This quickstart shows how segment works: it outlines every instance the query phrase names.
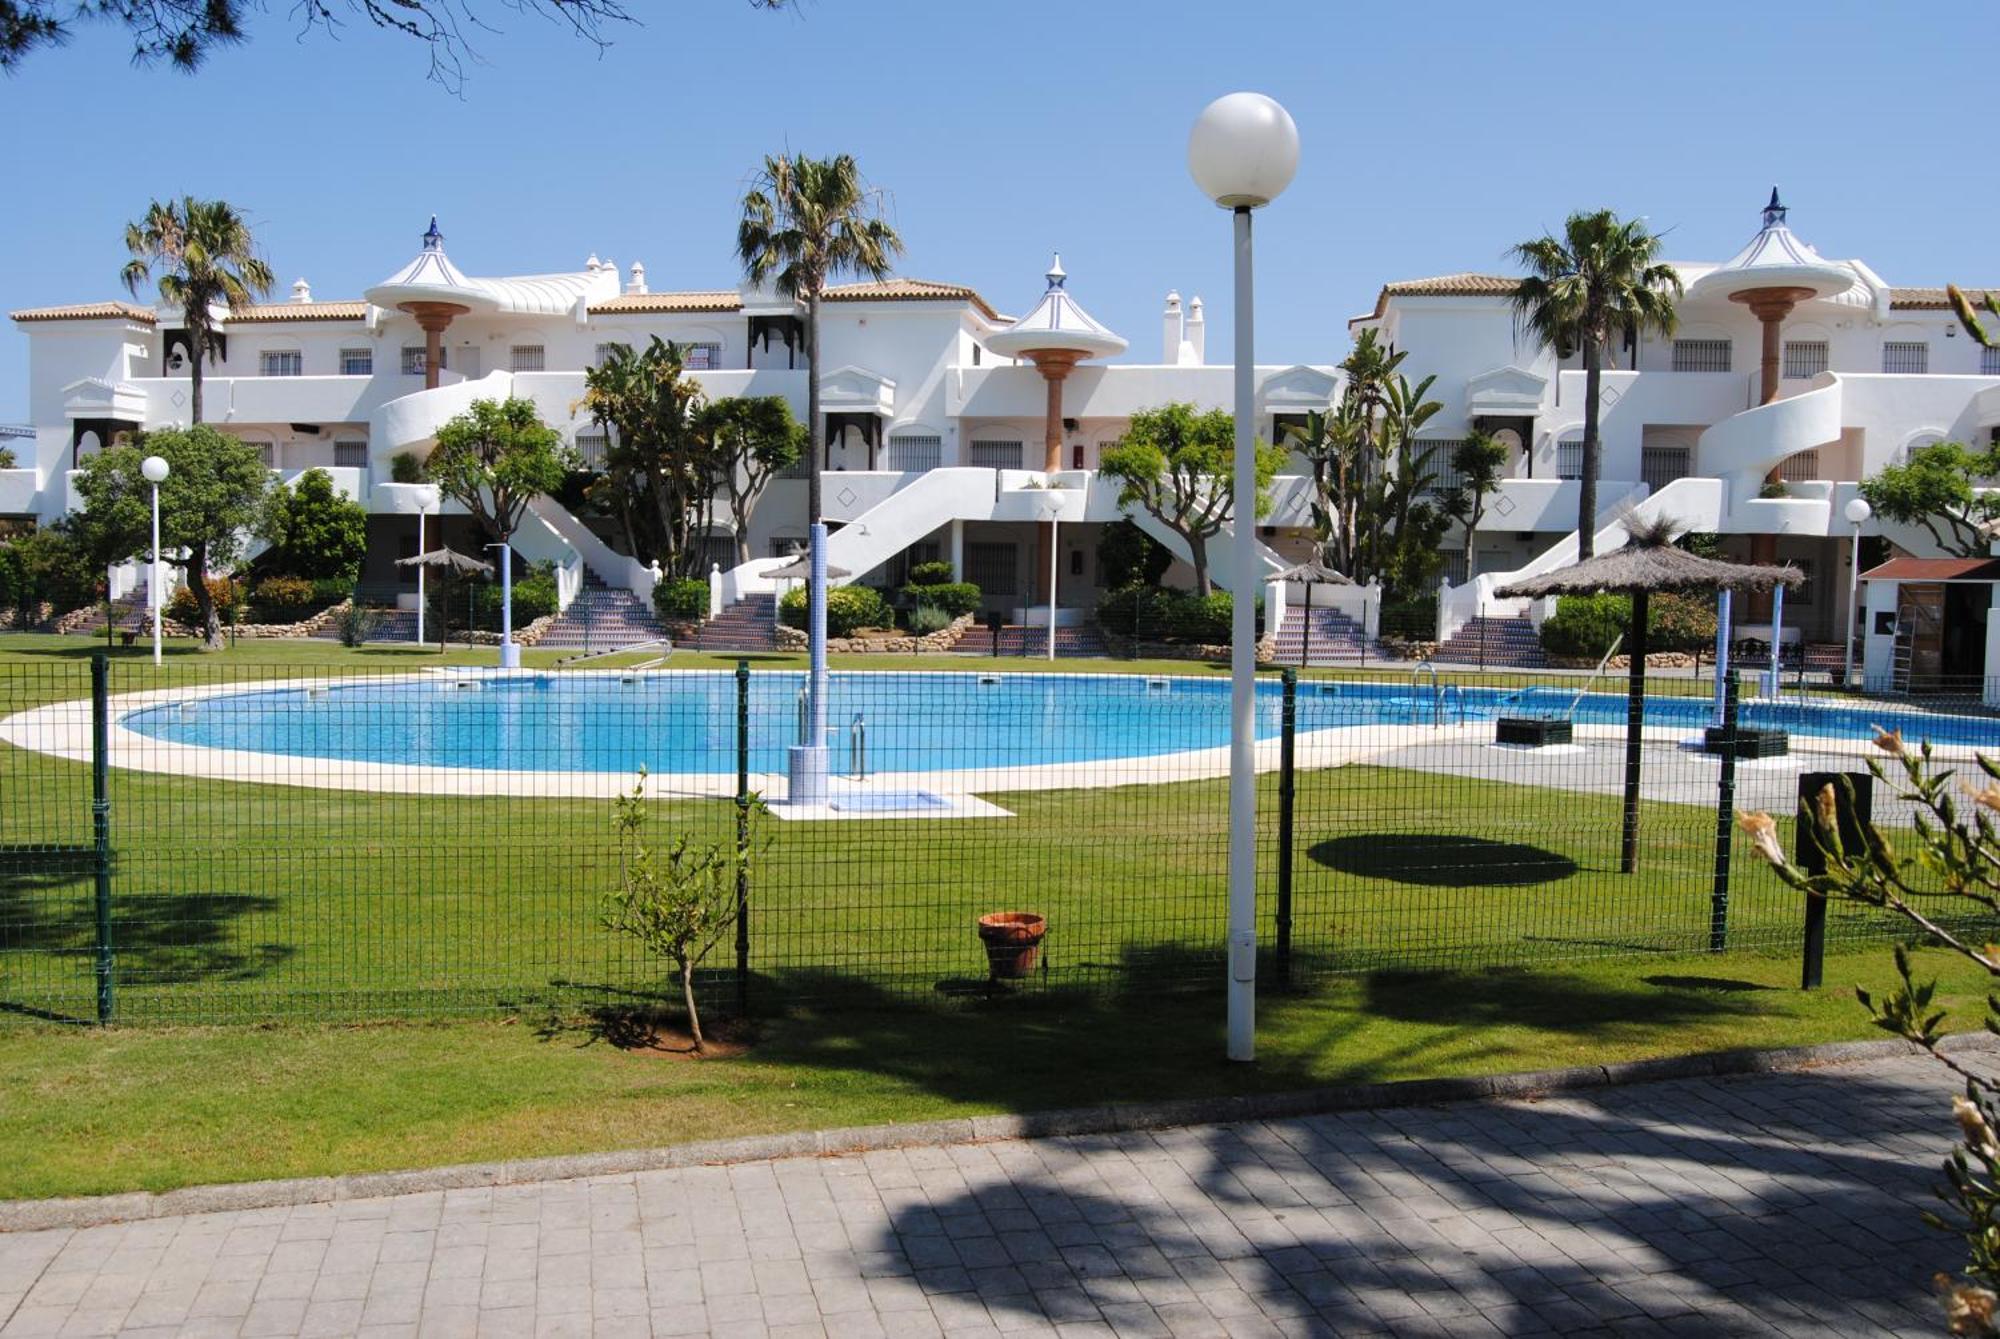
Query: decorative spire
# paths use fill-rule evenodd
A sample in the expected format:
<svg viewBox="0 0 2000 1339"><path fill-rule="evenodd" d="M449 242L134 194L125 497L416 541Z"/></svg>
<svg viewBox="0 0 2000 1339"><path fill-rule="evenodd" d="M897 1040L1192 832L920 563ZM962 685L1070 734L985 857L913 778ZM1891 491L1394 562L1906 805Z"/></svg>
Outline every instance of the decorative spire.
<svg viewBox="0 0 2000 1339"><path fill-rule="evenodd" d="M437 217L434 213L431 218L429 226L422 239L423 250L427 252L441 251L444 238L439 228Z"/></svg>
<svg viewBox="0 0 2000 1339"><path fill-rule="evenodd" d="M1051 267L1046 276L1050 290L1062 289L1067 276L1060 263L1059 253L1053 253Z"/></svg>
<svg viewBox="0 0 2000 1339"><path fill-rule="evenodd" d="M1781 203L1778 189L1774 184L1769 202L1763 211L1763 228L1767 228L1786 223L1788 208Z"/></svg>

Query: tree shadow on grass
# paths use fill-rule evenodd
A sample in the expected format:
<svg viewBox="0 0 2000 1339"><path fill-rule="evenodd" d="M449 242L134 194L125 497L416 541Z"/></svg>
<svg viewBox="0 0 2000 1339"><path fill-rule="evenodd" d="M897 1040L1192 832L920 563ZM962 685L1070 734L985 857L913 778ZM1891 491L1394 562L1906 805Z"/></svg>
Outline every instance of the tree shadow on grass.
<svg viewBox="0 0 2000 1339"><path fill-rule="evenodd" d="M1355 876L1433 887L1501 887L1543 884L1569 878L1579 871L1576 862L1565 855L1526 843L1498 841L1460 834L1438 833L1370 833L1324 839L1308 849L1309 858L1323 866Z"/></svg>

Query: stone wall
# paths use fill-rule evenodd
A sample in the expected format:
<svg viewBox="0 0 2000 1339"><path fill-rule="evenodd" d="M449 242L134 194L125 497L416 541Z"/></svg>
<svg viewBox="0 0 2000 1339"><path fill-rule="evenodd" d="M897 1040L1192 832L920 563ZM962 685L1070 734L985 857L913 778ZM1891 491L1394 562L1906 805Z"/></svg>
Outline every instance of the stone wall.
<svg viewBox="0 0 2000 1339"><path fill-rule="evenodd" d="M827 647L829 653L913 654L943 653L952 650L963 635L976 622L973 614L956 617L945 629L920 636L906 634L887 634L871 637L828 638ZM777 645L782 649L796 651L808 650L808 638L805 631L780 623L776 630Z"/></svg>
<svg viewBox="0 0 2000 1339"><path fill-rule="evenodd" d="M1173 659L1227 664L1231 657L1231 648L1227 645L1146 641L1100 629L1107 650L1115 658ZM1256 646L1256 656L1259 663L1270 663L1275 654L1275 638L1267 635L1259 640Z"/></svg>
<svg viewBox="0 0 2000 1339"><path fill-rule="evenodd" d="M545 615L514 631L514 642L524 647L534 647L557 620L557 615ZM498 646L501 642L501 636L498 632L479 630L473 631L459 630L450 634L450 640L465 644L483 646Z"/></svg>

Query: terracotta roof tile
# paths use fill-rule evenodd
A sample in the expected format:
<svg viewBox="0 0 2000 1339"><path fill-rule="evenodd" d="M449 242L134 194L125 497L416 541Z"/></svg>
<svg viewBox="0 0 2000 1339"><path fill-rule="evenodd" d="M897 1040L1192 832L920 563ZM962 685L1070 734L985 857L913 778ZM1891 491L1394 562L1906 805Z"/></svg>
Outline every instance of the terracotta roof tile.
<svg viewBox="0 0 2000 1339"><path fill-rule="evenodd" d="M1890 292L1890 308L1897 310L1950 310L1945 288L1941 287L1891 287ZM1983 306L1984 296L1989 291L2000 297L2000 286L1961 286L1961 288L1976 306Z"/></svg>
<svg viewBox="0 0 2000 1339"><path fill-rule="evenodd" d="M1440 297L1463 296L1511 297L1519 285L1519 279L1514 277L1463 272L1453 274L1390 282L1383 286L1371 311L1349 319L1350 326L1362 321L1378 319L1384 314L1388 300L1392 297Z"/></svg>
<svg viewBox="0 0 2000 1339"><path fill-rule="evenodd" d="M835 286L827 289L825 295L828 301L858 302L863 301L964 301L972 304L990 319L999 320L998 314L977 291L964 286L911 278L895 277L888 280Z"/></svg>
<svg viewBox="0 0 2000 1339"><path fill-rule="evenodd" d="M625 294L589 305L588 310L591 314L705 312L721 312L739 310L741 306L740 294L734 290L705 290L703 291L655 292L640 294Z"/></svg>
<svg viewBox="0 0 2000 1339"><path fill-rule="evenodd" d="M147 324L155 324L157 319L152 309L121 301L101 302L32 309L17 310L10 313L10 318L18 322L106 319L125 319Z"/></svg>
<svg viewBox="0 0 2000 1339"><path fill-rule="evenodd" d="M344 300L251 305L231 311L226 324L270 322L358 320L366 318L368 303L360 300Z"/></svg>

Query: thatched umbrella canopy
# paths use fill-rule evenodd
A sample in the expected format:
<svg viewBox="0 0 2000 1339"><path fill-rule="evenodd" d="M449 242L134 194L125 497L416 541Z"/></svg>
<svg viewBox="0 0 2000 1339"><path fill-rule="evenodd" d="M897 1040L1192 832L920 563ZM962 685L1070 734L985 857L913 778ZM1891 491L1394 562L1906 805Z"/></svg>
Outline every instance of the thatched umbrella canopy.
<svg viewBox="0 0 2000 1339"><path fill-rule="evenodd" d="M810 565L808 556L800 555L792 561L765 573L766 578L777 580L805 580L810 578ZM853 574L848 570L829 564L826 574L829 580L845 579Z"/></svg>
<svg viewBox="0 0 2000 1339"><path fill-rule="evenodd" d="M1632 597L1632 623L1630 641L1621 871L1629 874L1636 870L1648 603L1651 593L1713 592L1725 589L1759 591L1803 584L1803 574L1790 567L1738 564L1700 557L1673 545L1677 523L1664 517L1652 524L1629 525L1626 545L1569 566L1501 588L1495 593L1502 598L1621 593Z"/></svg>
<svg viewBox="0 0 2000 1339"><path fill-rule="evenodd" d="M494 569L492 564L446 547L418 554L412 557L396 560L397 566L439 568L460 575L483 574L490 575Z"/></svg>
<svg viewBox="0 0 2000 1339"><path fill-rule="evenodd" d="M1300 666L1309 664L1310 641L1312 626L1311 612L1313 587L1317 584L1351 585L1355 584L1349 576L1331 568L1317 556L1275 574L1272 580L1301 581L1306 585L1305 612ZM1274 640L1279 630L1273 627L1270 632Z"/></svg>

